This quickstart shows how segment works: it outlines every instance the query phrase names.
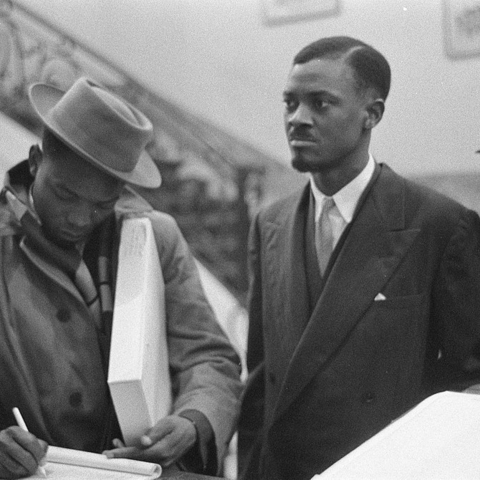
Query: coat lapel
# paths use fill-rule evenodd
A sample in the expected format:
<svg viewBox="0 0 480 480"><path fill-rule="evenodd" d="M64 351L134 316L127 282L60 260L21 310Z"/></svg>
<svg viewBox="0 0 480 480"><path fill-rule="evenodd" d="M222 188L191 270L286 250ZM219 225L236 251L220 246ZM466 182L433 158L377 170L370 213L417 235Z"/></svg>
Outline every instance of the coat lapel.
<svg viewBox="0 0 480 480"><path fill-rule="evenodd" d="M304 233L306 217L308 210L308 197L309 191L306 187L301 194L295 197L287 212L273 222L266 225L268 241L267 245L268 265L268 287L271 292L277 292L278 297L272 300L272 310L270 318L276 323L275 330L279 332L278 340L281 344L276 346L274 353L276 360L275 364L279 375L283 377L290 359L301 337L310 315L304 254ZM293 321L284 322L285 317Z"/></svg>
<svg viewBox="0 0 480 480"><path fill-rule="evenodd" d="M34 264L62 288L66 290L83 303L83 299L79 291L67 274L39 255L22 241L20 245L25 254L32 262Z"/></svg>
<svg viewBox="0 0 480 480"><path fill-rule="evenodd" d="M328 277L322 293L290 361L276 407L273 419L277 418L285 412L288 407L306 385L334 353L357 323L386 283L416 237L419 229L406 229L403 206L405 193L403 180L395 174L386 166L381 166L382 170L363 201L351 225Z"/></svg>

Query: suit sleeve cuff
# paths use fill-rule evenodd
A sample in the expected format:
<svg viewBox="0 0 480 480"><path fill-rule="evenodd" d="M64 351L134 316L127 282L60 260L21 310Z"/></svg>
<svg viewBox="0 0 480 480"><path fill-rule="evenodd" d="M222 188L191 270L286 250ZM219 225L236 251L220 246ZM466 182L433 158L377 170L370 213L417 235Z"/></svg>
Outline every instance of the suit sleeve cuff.
<svg viewBox="0 0 480 480"><path fill-rule="evenodd" d="M217 467L215 439L213 429L208 419L204 414L197 410L192 409L180 412L178 415L189 420L194 424L197 434L197 440L195 444L182 458L179 463L181 467L189 471L206 474L216 474Z"/></svg>

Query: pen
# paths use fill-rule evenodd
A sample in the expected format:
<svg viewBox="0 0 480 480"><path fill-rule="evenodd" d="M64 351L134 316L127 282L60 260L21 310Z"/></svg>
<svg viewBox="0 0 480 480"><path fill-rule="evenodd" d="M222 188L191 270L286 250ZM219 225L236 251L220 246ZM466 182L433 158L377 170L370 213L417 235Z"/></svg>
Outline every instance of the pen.
<svg viewBox="0 0 480 480"><path fill-rule="evenodd" d="M23 429L24 431L28 432L28 429L24 420L18 408L14 407L12 410L17 423L19 427ZM45 469L43 466L39 466L37 472L39 474L45 478L47 478L47 474Z"/></svg>

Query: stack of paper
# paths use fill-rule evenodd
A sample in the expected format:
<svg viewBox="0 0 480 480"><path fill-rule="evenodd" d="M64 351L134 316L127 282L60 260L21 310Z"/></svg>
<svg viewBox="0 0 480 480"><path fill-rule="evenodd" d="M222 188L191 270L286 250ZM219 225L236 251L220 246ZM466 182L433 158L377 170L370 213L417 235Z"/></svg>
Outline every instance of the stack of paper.
<svg viewBox="0 0 480 480"><path fill-rule="evenodd" d="M312 477L316 480L348 480L352 479L381 480L471 480L480 478L480 395L465 393L443 392L431 396L319 475Z"/></svg>
<svg viewBox="0 0 480 480"><path fill-rule="evenodd" d="M149 218L133 218L124 220L121 232L113 320L108 379L111 394L124 439L127 445L134 445L141 436L161 418L169 414L171 407L171 387L168 362L164 292L164 282L152 227Z"/></svg>
<svg viewBox="0 0 480 480"><path fill-rule="evenodd" d="M92 479L99 480L152 480L157 479L161 476L162 470L161 466L157 464L129 459L121 458L108 459L105 455L53 446L49 446L46 457L45 471L48 478L59 480ZM43 477L37 473L30 479L42 479Z"/></svg>

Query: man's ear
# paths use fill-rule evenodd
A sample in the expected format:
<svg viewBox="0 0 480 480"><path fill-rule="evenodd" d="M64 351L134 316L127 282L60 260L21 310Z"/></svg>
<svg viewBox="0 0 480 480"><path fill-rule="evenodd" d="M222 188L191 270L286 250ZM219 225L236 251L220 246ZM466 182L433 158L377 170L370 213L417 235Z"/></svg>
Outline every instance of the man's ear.
<svg viewBox="0 0 480 480"><path fill-rule="evenodd" d="M385 108L385 103L383 99L378 98L373 100L368 104L366 109L367 115L365 119L364 126L365 129L373 129L380 121L382 119Z"/></svg>
<svg viewBox="0 0 480 480"><path fill-rule="evenodd" d="M34 177L35 177L39 166L43 158L43 154L39 145L37 143L36 145L32 145L29 151L29 158L28 156L29 168L30 174Z"/></svg>

